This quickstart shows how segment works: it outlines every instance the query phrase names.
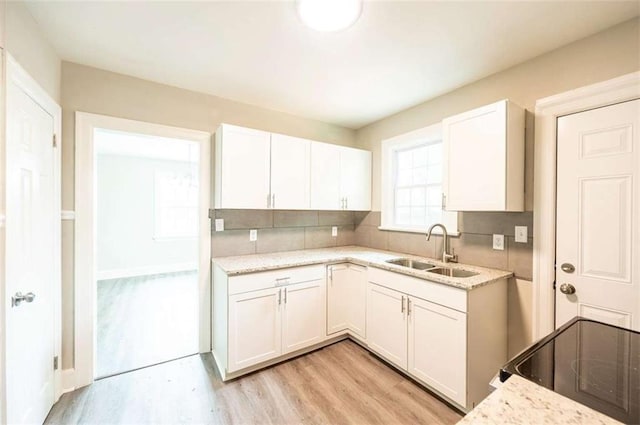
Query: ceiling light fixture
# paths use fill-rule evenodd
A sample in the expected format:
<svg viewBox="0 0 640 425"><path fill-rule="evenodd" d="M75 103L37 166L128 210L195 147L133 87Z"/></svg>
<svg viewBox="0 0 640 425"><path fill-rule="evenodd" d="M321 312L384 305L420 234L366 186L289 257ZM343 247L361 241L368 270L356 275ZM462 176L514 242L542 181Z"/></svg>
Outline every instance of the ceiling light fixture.
<svg viewBox="0 0 640 425"><path fill-rule="evenodd" d="M325 32L344 30L355 23L360 16L362 9L362 0L297 0L297 6L298 14L303 23L314 30Z"/></svg>

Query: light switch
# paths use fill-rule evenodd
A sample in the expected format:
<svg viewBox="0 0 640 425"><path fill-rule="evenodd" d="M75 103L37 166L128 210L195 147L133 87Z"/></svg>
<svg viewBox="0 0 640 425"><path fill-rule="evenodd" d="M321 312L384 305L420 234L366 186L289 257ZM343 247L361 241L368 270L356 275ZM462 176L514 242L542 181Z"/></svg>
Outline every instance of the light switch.
<svg viewBox="0 0 640 425"><path fill-rule="evenodd" d="M257 241L257 229L251 229L249 235L250 241Z"/></svg>
<svg viewBox="0 0 640 425"><path fill-rule="evenodd" d="M337 237L337 226L333 226L332 229L332 237Z"/></svg>
<svg viewBox="0 0 640 425"><path fill-rule="evenodd" d="M215 231L217 232L224 231L224 219L215 219L214 224L215 222Z"/></svg>
<svg viewBox="0 0 640 425"><path fill-rule="evenodd" d="M528 230L527 226L515 226L515 242L522 243L527 243L528 241Z"/></svg>
<svg viewBox="0 0 640 425"><path fill-rule="evenodd" d="M500 234L493 234L493 249L496 250L504 250L504 235Z"/></svg>

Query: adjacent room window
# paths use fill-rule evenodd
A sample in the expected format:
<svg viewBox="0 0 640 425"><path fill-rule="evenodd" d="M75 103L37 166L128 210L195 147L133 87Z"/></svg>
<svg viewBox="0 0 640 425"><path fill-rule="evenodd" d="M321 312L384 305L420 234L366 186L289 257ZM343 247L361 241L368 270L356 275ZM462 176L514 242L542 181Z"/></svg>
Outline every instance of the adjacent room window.
<svg viewBox="0 0 640 425"><path fill-rule="evenodd" d="M173 172L157 171L154 177L154 204L155 208L154 237L156 239L196 238L198 230L198 183L197 176L193 173L182 174Z"/></svg>
<svg viewBox="0 0 640 425"><path fill-rule="evenodd" d="M431 224L438 223L444 224L450 233L457 233L457 213L447 212L442 210L443 175L444 169L441 124L432 126L386 140L382 144L382 184L383 188L382 211L382 228L424 233Z"/></svg>

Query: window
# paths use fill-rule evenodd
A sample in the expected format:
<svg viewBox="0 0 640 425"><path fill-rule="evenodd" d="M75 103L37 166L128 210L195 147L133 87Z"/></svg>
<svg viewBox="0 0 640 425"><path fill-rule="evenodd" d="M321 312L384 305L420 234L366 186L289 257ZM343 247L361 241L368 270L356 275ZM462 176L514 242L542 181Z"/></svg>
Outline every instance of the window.
<svg viewBox="0 0 640 425"><path fill-rule="evenodd" d="M198 178L194 173L181 173L162 171L156 171L154 177L154 209L155 213L154 234L155 239L196 238L198 230Z"/></svg>
<svg viewBox="0 0 640 425"><path fill-rule="evenodd" d="M438 223L444 224L451 235L457 233L457 213L443 211L442 204L444 163L443 158L443 146L441 132L441 124L432 126L386 140L382 144L382 187L383 191L382 208L382 229L408 231L424 233L431 224Z"/></svg>

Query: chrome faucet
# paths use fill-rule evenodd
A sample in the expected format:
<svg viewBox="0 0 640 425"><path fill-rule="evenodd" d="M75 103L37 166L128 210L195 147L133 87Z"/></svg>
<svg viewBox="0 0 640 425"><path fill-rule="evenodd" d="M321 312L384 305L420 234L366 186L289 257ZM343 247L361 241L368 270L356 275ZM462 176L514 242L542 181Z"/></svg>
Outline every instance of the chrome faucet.
<svg viewBox="0 0 640 425"><path fill-rule="evenodd" d="M430 226L427 232L426 240L429 241L432 234L433 229L436 227L441 227L443 234L443 247L442 260L444 263L451 262L457 262L457 255L448 253L448 249L449 237L445 226L439 223L437 223Z"/></svg>

